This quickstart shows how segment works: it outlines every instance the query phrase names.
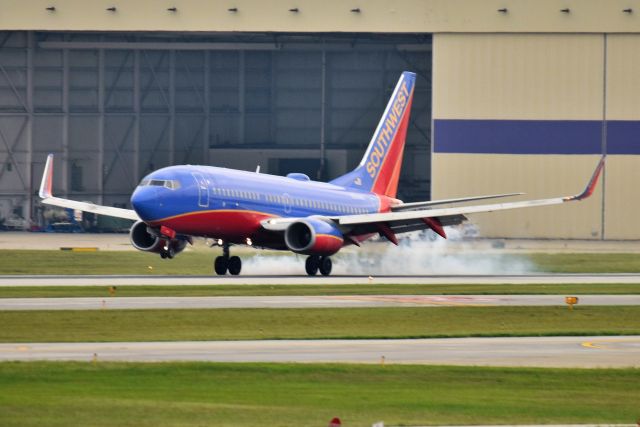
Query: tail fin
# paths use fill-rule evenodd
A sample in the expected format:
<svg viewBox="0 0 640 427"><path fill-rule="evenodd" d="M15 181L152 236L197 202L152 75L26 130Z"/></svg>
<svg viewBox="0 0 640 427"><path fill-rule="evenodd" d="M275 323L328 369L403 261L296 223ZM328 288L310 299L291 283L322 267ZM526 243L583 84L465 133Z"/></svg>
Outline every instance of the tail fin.
<svg viewBox="0 0 640 427"><path fill-rule="evenodd" d="M356 169L349 173L331 181L332 184L359 190L368 191L391 197L396 196L410 114L415 82L415 74L410 72L403 72L390 99L362 160Z"/></svg>

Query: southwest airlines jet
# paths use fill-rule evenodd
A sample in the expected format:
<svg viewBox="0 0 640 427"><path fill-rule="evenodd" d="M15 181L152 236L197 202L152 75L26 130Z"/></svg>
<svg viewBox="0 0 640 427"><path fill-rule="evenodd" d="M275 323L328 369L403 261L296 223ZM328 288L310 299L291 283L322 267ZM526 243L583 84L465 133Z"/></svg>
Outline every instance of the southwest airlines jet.
<svg viewBox="0 0 640 427"><path fill-rule="evenodd" d="M415 73L403 72L361 161L354 170L327 183L313 181L302 173L291 173L285 177L216 167L187 165L165 167L144 177L131 196L132 210L103 206L54 197L52 193L53 155L48 156L39 193L43 203L88 212L135 220L130 232L131 243L136 249L159 254L163 258L172 258L184 249L194 236L214 239L223 249L223 254L215 259L214 268L216 273L238 275L242 269L240 257L230 255L229 246L242 244L262 248L291 251L308 256L305 266L308 275L330 275L332 267L331 256L347 245L360 246L363 241L375 235L380 235L397 245L397 234L429 228L446 239L444 227L460 224L467 219L466 215L483 212L560 204L585 199L592 194L604 165L603 156L584 191L578 195L546 199L456 207L457 203L512 196L523 193L503 194L411 203L404 203L396 197L415 84Z"/></svg>

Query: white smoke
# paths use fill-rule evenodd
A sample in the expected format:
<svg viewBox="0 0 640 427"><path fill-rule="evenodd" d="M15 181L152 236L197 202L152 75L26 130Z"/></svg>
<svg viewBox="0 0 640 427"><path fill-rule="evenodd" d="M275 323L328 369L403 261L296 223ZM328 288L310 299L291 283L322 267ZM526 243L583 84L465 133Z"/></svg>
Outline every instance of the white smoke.
<svg viewBox="0 0 640 427"><path fill-rule="evenodd" d="M498 245L494 249L490 241L482 240L480 245L477 239L469 239L463 236L463 231L453 228L446 228L448 239L443 239L430 231L404 234L397 246L385 241L380 242L372 241L363 243L361 247L349 247L332 256L333 264L332 275L372 275L376 276L429 275L508 275L529 273L534 271L534 265L527 259L507 253ZM304 264L306 256L293 254L285 255L258 254L245 260L242 273L253 275L297 275L306 274Z"/></svg>

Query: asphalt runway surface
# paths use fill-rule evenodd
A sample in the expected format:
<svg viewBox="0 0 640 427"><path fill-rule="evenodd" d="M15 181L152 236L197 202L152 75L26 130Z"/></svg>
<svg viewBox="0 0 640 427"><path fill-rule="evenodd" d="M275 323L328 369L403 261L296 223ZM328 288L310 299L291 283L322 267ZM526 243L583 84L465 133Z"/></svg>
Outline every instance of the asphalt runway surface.
<svg viewBox="0 0 640 427"><path fill-rule="evenodd" d="M86 310L109 309L220 309L243 308L336 308L359 307L443 307L534 306L561 306L566 304L564 296L556 295L341 295L339 296L232 296L210 297L108 297L102 298L90 297L68 298L0 298L0 310ZM577 295L580 305L618 306L625 305L640 305L640 295Z"/></svg>
<svg viewBox="0 0 640 427"><path fill-rule="evenodd" d="M50 275L46 276L4 275L0 276L0 286L110 286L133 285L236 285L286 285L299 284L306 285L377 284L520 284L556 284L623 283L640 284L640 274L537 274L515 275L433 275L389 276L316 276L310 277L305 275L295 276L158 276L148 275L130 276L116 275L110 276L90 275L86 276Z"/></svg>
<svg viewBox="0 0 640 427"><path fill-rule="evenodd" d="M388 363L499 366L574 367L590 368L601 367L640 367L640 336L607 337L594 336L586 337L463 338L443 339L364 340L309 340L166 342L66 343L16 343L0 344L0 360L13 360L140 361L148 362L163 361L261 362L344 363Z"/></svg>

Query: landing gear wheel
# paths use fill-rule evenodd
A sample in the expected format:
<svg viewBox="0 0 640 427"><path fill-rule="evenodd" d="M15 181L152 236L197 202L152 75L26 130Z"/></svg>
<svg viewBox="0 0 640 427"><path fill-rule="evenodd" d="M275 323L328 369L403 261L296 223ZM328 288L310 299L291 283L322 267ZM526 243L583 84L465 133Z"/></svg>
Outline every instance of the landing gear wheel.
<svg viewBox="0 0 640 427"><path fill-rule="evenodd" d="M241 259L237 256L233 256L229 258L228 263L228 270L231 275L239 275L242 266Z"/></svg>
<svg viewBox="0 0 640 427"><path fill-rule="evenodd" d="M319 264L319 268L320 272L323 276L328 276L331 274L332 268L332 262L330 258L328 257L322 257L320 260Z"/></svg>
<svg viewBox="0 0 640 427"><path fill-rule="evenodd" d="M305 264L305 269L307 273L309 276L313 276L317 274L320 264L320 262L319 257L315 256L310 256L306 259Z"/></svg>
<svg viewBox="0 0 640 427"><path fill-rule="evenodd" d="M173 259L175 255L175 250L174 248L170 246L168 250L166 252L166 258L171 259Z"/></svg>
<svg viewBox="0 0 640 427"><path fill-rule="evenodd" d="M162 259L166 259L167 257L167 253L164 251L162 251L161 250L160 255Z"/></svg>
<svg viewBox="0 0 640 427"><path fill-rule="evenodd" d="M227 258L223 256L217 256L215 260L214 265L214 269L217 275L225 275L227 271L228 265L228 258Z"/></svg>

